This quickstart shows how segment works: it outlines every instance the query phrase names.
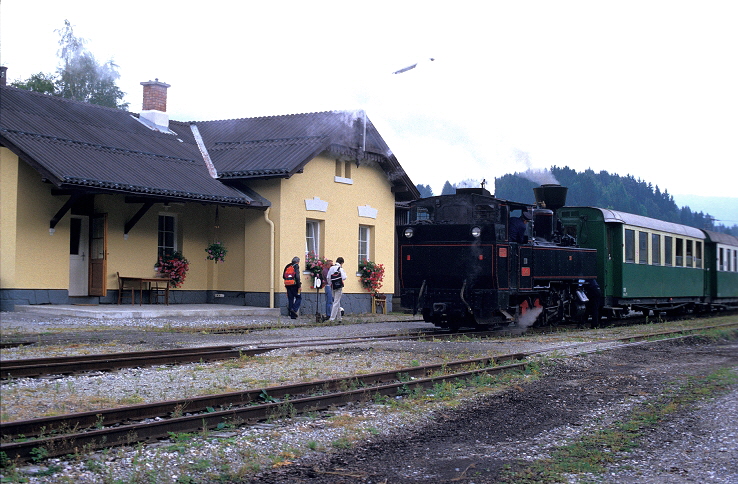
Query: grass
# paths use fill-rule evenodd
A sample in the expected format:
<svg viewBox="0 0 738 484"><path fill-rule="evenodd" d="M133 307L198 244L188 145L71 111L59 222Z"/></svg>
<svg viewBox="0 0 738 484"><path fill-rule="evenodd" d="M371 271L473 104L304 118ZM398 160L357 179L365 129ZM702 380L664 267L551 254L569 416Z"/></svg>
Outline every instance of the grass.
<svg viewBox="0 0 738 484"><path fill-rule="evenodd" d="M503 472L500 482L520 484L569 482L568 476L572 474L603 474L612 466L628 456L628 452L637 446L639 438L644 432L658 426L679 412L692 408L695 403L721 394L727 391L728 386L738 384L738 376L730 368L724 368L704 377L689 377L685 381L674 383L659 396L641 404L625 418L609 426L583 436L576 441L561 446L550 452L550 457L537 460L531 463L521 462Z"/></svg>

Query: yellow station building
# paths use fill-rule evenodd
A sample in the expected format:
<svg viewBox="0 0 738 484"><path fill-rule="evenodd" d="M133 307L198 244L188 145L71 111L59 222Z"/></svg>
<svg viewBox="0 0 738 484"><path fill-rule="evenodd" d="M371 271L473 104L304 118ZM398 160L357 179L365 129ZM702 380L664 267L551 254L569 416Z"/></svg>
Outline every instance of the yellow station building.
<svg viewBox="0 0 738 484"><path fill-rule="evenodd" d="M170 291L170 303L204 304L209 303L285 308L286 302L281 269L295 256L300 257L303 271L307 251L329 259L344 258L347 279L342 304L348 312L368 312L371 298L356 276L361 258L385 265L383 294L394 292L395 220L396 203L414 199L420 195L364 112L327 112L200 122L169 121L166 109L167 84L157 81L143 82L143 110L137 114L0 85L0 310L8 311L21 304L117 304L120 276L153 278L159 255L177 251L190 262L184 283ZM316 291L310 289L311 278L304 273L303 304L309 315L314 309ZM208 261L205 249L217 241L228 249L224 262Z"/></svg>

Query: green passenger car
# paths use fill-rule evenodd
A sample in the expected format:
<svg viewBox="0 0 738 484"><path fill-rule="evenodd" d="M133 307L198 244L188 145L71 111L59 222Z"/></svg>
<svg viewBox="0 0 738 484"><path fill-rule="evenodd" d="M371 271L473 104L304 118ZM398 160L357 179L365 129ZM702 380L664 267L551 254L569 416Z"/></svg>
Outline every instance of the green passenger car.
<svg viewBox="0 0 738 484"><path fill-rule="evenodd" d="M575 238L579 246L597 249L597 271L606 309L615 316L630 309L647 313L651 311L680 311L694 308L694 304L703 304L705 297L706 274L704 261L706 237L702 231L688 226L662 221L646 217L607 209L588 207L564 207L558 211L565 233Z"/></svg>
<svg viewBox="0 0 738 484"><path fill-rule="evenodd" d="M738 301L738 237L705 230L708 239L706 256L708 272L707 285L707 293L713 305L735 305Z"/></svg>

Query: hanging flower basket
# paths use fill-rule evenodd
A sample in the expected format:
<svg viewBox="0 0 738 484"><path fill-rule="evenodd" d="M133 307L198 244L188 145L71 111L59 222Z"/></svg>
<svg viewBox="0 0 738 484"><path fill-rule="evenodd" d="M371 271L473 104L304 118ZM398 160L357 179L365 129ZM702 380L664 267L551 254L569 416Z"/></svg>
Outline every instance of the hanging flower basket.
<svg viewBox="0 0 738 484"><path fill-rule="evenodd" d="M359 267L360 277L360 281L362 285L366 290L374 295L376 295L381 288L385 269L382 264L378 264L372 261L365 260L360 263Z"/></svg>
<svg viewBox="0 0 738 484"><path fill-rule="evenodd" d="M170 285L175 288L180 287L184 282L189 266L188 260L183 256L181 252L175 252L175 253L165 255L159 258L158 262L155 265L155 270L164 276L170 278Z"/></svg>
<svg viewBox="0 0 738 484"><path fill-rule="evenodd" d="M215 263L219 262L224 262L225 255L227 254L227 250L225 246L220 242L216 242L209 245L205 250L209 255L205 258L208 260L214 260Z"/></svg>
<svg viewBox="0 0 738 484"><path fill-rule="evenodd" d="M312 285L314 289L316 278L322 278L322 271L325 266L327 262L324 258L317 255L311 251L306 256L305 266L306 270L310 272L313 280Z"/></svg>

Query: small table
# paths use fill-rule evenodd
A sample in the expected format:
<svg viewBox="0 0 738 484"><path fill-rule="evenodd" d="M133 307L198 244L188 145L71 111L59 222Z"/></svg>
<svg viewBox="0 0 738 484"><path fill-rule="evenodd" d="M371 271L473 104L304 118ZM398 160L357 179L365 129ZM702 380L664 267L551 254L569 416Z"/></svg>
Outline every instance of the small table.
<svg viewBox="0 0 738 484"><path fill-rule="evenodd" d="M163 290L164 292L164 301L167 306L169 303L169 288L171 279L167 277L156 277L152 278L124 276L119 276L119 277L123 284L129 283L139 291L139 305L142 305L144 285L147 284L147 291L149 291L150 297L150 304L151 302L151 294L154 290L158 293ZM134 304L133 296L130 304ZM163 283L163 287L159 286Z"/></svg>
<svg viewBox="0 0 738 484"><path fill-rule="evenodd" d="M155 290L158 295L162 289L164 292L164 301L167 306L169 303L169 291L170 283L171 279L167 277L157 277L153 278L140 278L142 289L144 283L148 283L149 298L149 302L152 303L151 301L152 294ZM159 287L162 282L164 285L163 287ZM155 303L158 303L158 296ZM142 291L140 296L142 298Z"/></svg>

